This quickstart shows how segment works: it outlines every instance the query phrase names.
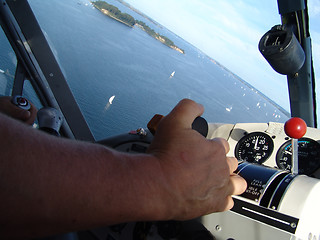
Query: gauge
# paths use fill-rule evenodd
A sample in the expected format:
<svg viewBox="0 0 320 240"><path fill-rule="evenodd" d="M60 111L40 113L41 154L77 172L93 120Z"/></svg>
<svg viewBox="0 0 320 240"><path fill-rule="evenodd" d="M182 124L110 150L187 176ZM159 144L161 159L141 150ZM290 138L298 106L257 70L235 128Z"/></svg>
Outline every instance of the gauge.
<svg viewBox="0 0 320 240"><path fill-rule="evenodd" d="M272 139L270 136L263 132L253 132L249 134L248 134L239 140L236 146L235 151L235 156L237 157L238 161L245 161L249 162L262 164L264 162L269 158L272 153L274 144Z"/></svg>
<svg viewBox="0 0 320 240"><path fill-rule="evenodd" d="M302 138L298 140L298 173L301 174L309 175L311 174L320 167L320 144L317 142L309 138ZM291 141L287 141L280 147L277 153L276 160L277 164L280 169L291 170L292 164L292 145Z"/></svg>

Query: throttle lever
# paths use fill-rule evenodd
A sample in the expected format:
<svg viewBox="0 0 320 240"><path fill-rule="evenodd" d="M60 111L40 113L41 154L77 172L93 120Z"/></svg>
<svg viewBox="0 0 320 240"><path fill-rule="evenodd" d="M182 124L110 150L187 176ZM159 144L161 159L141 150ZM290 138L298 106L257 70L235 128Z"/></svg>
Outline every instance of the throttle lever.
<svg viewBox="0 0 320 240"><path fill-rule="evenodd" d="M198 116L199 117L196 117L192 124L192 129L196 130L198 132L205 137L207 137L208 131L208 124L206 120L202 117ZM164 116L159 114L155 114L152 119L151 119L147 125L148 128L150 132L154 135L161 120Z"/></svg>
<svg viewBox="0 0 320 240"><path fill-rule="evenodd" d="M307 126L304 120L300 118L296 117L293 117L286 122L284 126L285 133L290 137L292 138L291 142L292 146L292 164L291 171L294 175L299 173L299 169L298 162L299 164L298 157L298 139L303 137L307 130Z"/></svg>

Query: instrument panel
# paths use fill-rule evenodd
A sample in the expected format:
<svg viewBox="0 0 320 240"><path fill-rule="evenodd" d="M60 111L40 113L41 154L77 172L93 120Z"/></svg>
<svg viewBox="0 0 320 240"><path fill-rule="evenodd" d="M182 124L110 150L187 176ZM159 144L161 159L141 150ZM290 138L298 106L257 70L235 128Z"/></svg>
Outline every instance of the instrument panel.
<svg viewBox="0 0 320 240"><path fill-rule="evenodd" d="M236 156L240 163L236 172L247 181L248 186L245 192L238 196L233 196L234 206L230 211L206 215L201 218L201 223L217 239L257 239L257 226L259 230L259 239L290 239L295 236L300 239L306 239L314 233L317 237L319 227L316 220L320 211L319 203L320 177L320 130L313 128L308 128L306 134L298 140L299 170L299 175L291 174L292 145L291 140L284 132L284 124L272 122L268 123L251 123L225 124L213 123L209 124L207 138L210 139L218 137L226 139L231 147L228 156ZM131 153L142 153L146 151L153 138L151 132L137 130L98 142L121 151ZM122 232L126 233L132 231L132 225L127 225ZM112 229L104 232L108 234L117 234ZM158 239L158 235L151 231L153 239ZM249 231L242 231L244 227ZM150 229L157 229L158 226Z"/></svg>
<svg viewBox="0 0 320 240"><path fill-rule="evenodd" d="M291 140L284 132L284 123L268 122L270 123L245 123L231 124L209 123L209 128L207 136L210 139L218 137L226 139L230 145L230 149L228 156L236 157L241 162L246 162L253 163L283 170L290 171L292 166L291 160L292 156L292 147ZM299 174L302 174L318 178L320 179L320 130L315 128L308 128L304 137L298 140ZM146 135L142 135L134 132L134 134L125 134L99 142L121 151L133 153L144 153L152 140L152 134L146 130Z"/></svg>
<svg viewBox="0 0 320 240"><path fill-rule="evenodd" d="M235 156L240 161L254 163L280 169L291 171L292 163L292 143L290 138L284 133L284 124L271 122L269 123L241 123L233 125L229 124L211 124L211 133L210 138L219 137L223 137L229 141L230 149L229 156ZM320 130L313 128L308 128L306 133L303 138L298 139L298 144L299 174L302 174L319 178L320 176ZM226 135L230 132L229 136Z"/></svg>

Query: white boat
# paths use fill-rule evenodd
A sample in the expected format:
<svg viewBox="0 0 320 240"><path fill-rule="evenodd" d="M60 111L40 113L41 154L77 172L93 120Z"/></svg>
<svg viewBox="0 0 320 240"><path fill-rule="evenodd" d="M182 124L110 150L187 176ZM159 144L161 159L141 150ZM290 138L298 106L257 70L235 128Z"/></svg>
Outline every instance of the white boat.
<svg viewBox="0 0 320 240"><path fill-rule="evenodd" d="M231 112L232 109L232 105L230 108L226 107L226 111Z"/></svg>
<svg viewBox="0 0 320 240"><path fill-rule="evenodd" d="M115 97L115 95L114 95L109 98L109 102L111 105Z"/></svg>
<svg viewBox="0 0 320 240"><path fill-rule="evenodd" d="M174 77L175 73L175 71L173 71L170 76L170 78Z"/></svg>
<svg viewBox="0 0 320 240"><path fill-rule="evenodd" d="M0 73L4 74L6 72L4 70L0 69Z"/></svg>

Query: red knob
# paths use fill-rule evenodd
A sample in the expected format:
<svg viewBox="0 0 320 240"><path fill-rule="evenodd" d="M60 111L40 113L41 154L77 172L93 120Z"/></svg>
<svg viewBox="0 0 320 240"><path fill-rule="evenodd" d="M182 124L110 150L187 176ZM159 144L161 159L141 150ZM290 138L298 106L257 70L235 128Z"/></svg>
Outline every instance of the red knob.
<svg viewBox="0 0 320 240"><path fill-rule="evenodd" d="M298 139L303 137L307 130L307 126L304 120L300 118L296 117L293 117L286 122L284 126L285 133L290 137L293 138Z"/></svg>

